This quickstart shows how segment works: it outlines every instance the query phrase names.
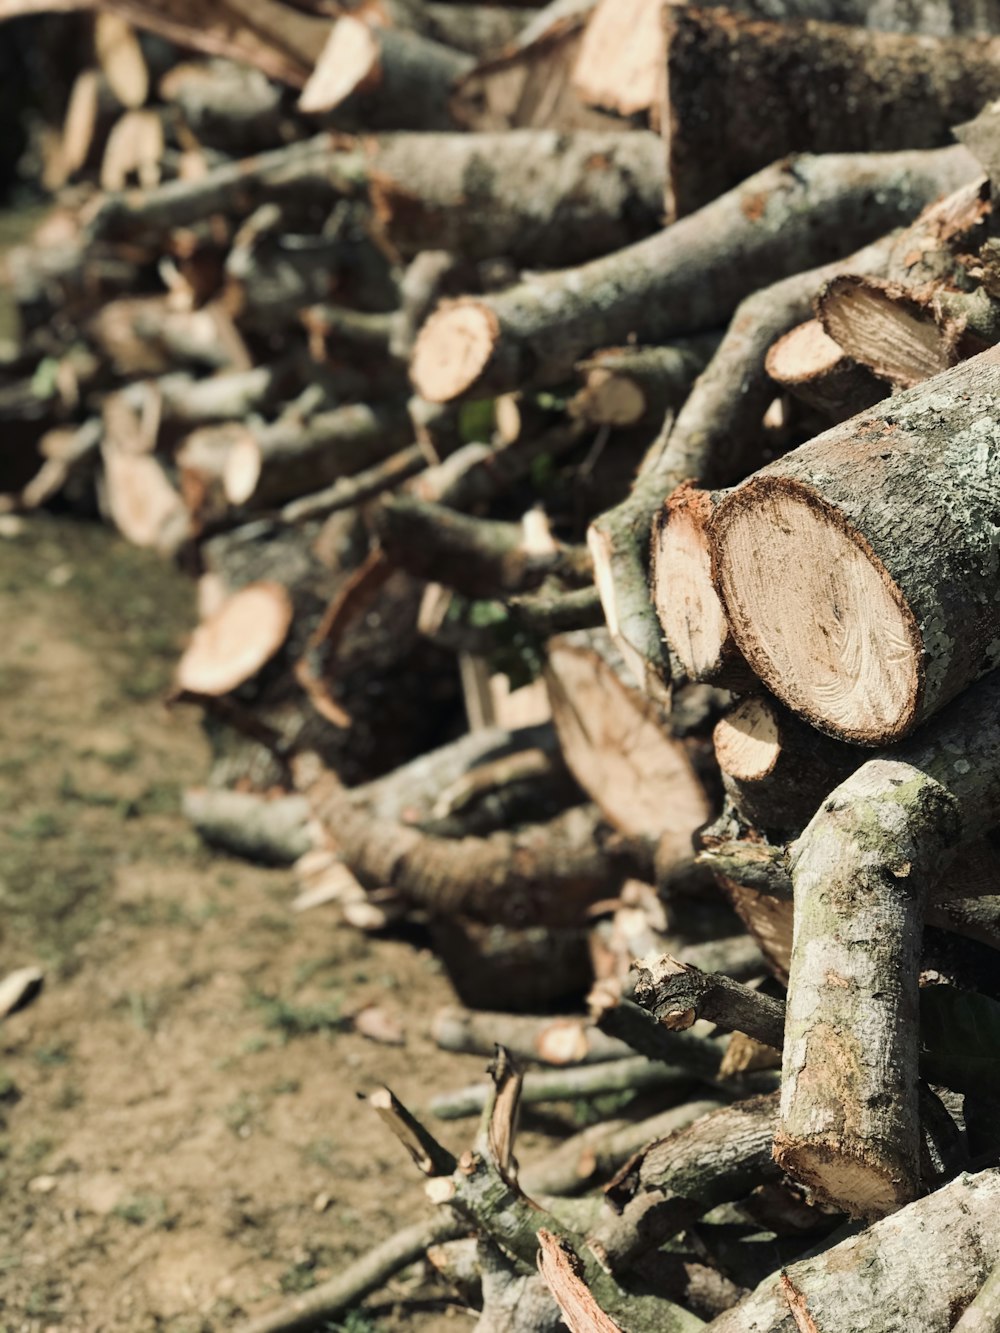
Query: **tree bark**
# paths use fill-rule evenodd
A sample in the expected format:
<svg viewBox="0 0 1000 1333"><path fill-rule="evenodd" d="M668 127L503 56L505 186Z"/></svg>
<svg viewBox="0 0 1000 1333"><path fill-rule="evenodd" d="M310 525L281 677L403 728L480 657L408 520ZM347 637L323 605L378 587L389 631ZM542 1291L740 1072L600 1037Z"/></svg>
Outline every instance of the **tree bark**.
<svg viewBox="0 0 1000 1333"><path fill-rule="evenodd" d="M1000 1194L1000 1173L992 1169L976 1175L965 1174L903 1210L813 1257L794 1263L765 1279L750 1296L707 1326L711 1333L791 1333L795 1329L818 1333L865 1333L872 1328L873 1312L877 1311L879 1333L907 1333L914 1328L914 1311L919 1311L921 1333L950 1333L957 1310L969 1303L1000 1256L1000 1244L994 1222Z"/></svg>
<svg viewBox="0 0 1000 1333"><path fill-rule="evenodd" d="M869 761L832 793L795 845L792 863L795 927L789 983L780 1126L775 1155L789 1173L850 1213L871 1218L891 1211L915 1197L918 1181L917 1061L918 1045L917 989L922 921L930 889L957 848L974 841L993 824L1000 787L1000 745L994 725L1000 682L995 672L963 695L931 725L887 756Z"/></svg>
<svg viewBox="0 0 1000 1333"><path fill-rule="evenodd" d="M483 396L533 384L559 383L581 357L597 348L637 341L652 343L720 327L740 301L759 286L837 256L912 218L922 205L970 176L970 160L964 148L951 148L932 153L804 158L771 166L678 225L580 268L535 276L499 295L465 300L441 307L420 331L411 369L418 392L431 401Z"/></svg>
<svg viewBox="0 0 1000 1333"><path fill-rule="evenodd" d="M684 7L668 10L666 100L662 121L668 137L668 216L675 218L691 213L768 164L795 152L866 152L939 147L952 141L951 126L973 115L1000 91L1000 40L877 33L847 26L789 19L774 23L743 17L721 9ZM837 114L817 88L837 88Z"/></svg>

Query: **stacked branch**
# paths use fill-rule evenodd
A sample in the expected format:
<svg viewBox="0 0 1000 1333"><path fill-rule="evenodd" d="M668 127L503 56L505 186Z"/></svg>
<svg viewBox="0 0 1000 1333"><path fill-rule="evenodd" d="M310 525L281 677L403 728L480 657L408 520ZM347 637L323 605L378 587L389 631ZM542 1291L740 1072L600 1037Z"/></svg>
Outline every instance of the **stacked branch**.
<svg viewBox="0 0 1000 1333"><path fill-rule="evenodd" d="M296 870L299 911L331 908L340 927L374 932L410 920L431 940L464 1007L435 1023L443 1047L487 1053L497 1041L540 1068L522 1080L502 1054L494 1082L423 1098L433 1116L484 1113L482 1133L458 1161L384 1088L370 1101L425 1175L439 1217L395 1236L330 1283L249 1324L255 1333L323 1326L429 1251L492 1330L602 1329L901 1329L914 1308L940 1329L994 1304L993 1173L958 1174L985 1162L995 1061L976 1036L993 1030L1000 927L997 546L1000 234L993 210L997 105L1000 26L994 5L783 0L677 7L650 0L555 0L547 5L231 0L211 10L156 0L94 0L42 144L52 212L4 262L19 329L0 351L2 509L50 506L109 520L129 542L155 547L198 577L199 622L178 665L170 703L200 708L214 757L208 784L187 794L186 813L213 847ZM609 1104L614 1114L516 1167L516 1107L543 1106L551 1130L566 1103ZM825 1238L845 1217L874 1224L834 1245ZM0 19L41 6L0 0Z"/></svg>

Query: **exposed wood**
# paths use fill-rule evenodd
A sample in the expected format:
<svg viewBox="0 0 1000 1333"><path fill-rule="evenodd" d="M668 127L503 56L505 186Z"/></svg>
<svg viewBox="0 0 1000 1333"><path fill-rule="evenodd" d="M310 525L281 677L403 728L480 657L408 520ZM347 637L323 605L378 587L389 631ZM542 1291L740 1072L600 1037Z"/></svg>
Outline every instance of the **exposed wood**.
<svg viewBox="0 0 1000 1333"><path fill-rule="evenodd" d="M698 770L698 739L684 740L663 708L645 696L617 654L606 632L595 630L560 636L548 644L545 673L556 726L568 767L615 826L630 834L668 840L673 853L680 856L690 845L693 832L710 817L712 799Z"/></svg>
<svg viewBox="0 0 1000 1333"><path fill-rule="evenodd" d="M852 360L816 320L810 320L796 327L773 344L766 355L765 367L770 378L833 424L860 413L888 395L889 386L866 367ZM839 281L834 278L831 287Z"/></svg>
<svg viewBox="0 0 1000 1333"><path fill-rule="evenodd" d="M712 556L708 533L711 515L721 496L683 482L665 501L654 522L650 558L653 602L675 665L675 675L739 691L753 687L755 677L736 646L713 582Z"/></svg>
<svg viewBox="0 0 1000 1333"><path fill-rule="evenodd" d="M858 767L863 758L857 749L818 734L772 699L758 694L745 697L717 725L714 732L715 753L726 791L743 821L767 834L793 836L809 821L827 795Z"/></svg>
<svg viewBox="0 0 1000 1333"><path fill-rule="evenodd" d="M668 410L679 408L696 377L704 368L717 344L717 339L707 338L660 347L608 348L578 364L577 371L583 375L583 388L570 402L569 411L592 424L623 428L658 428Z"/></svg>
<svg viewBox="0 0 1000 1333"><path fill-rule="evenodd" d="M588 23L574 68L573 83L578 92L587 103L624 116L647 115L659 122L665 48L663 24L663 0L601 0Z"/></svg>
<svg viewBox="0 0 1000 1333"><path fill-rule="evenodd" d="M300 796L286 796L268 800L256 794L205 788L185 791L182 811L207 843L239 856L268 864L291 865L313 847L314 840L308 826L309 812L307 800Z"/></svg>
<svg viewBox="0 0 1000 1333"><path fill-rule="evenodd" d="M1000 382L1000 353L991 350L831 431L758 473L723 500L712 522L720 589L734 636L752 668L779 698L828 733L868 746L900 738L996 663L1000 650L985 532L992 455L980 448ZM787 608L795 605L793 634ZM768 532L765 550L758 533Z"/></svg>
<svg viewBox="0 0 1000 1333"><path fill-rule="evenodd" d="M339 112L368 128L417 128L428 130L451 128L455 123L449 104L456 83L475 66L473 58L413 32L376 26L349 15L336 19L301 96L298 109L307 114Z"/></svg>
<svg viewBox="0 0 1000 1333"><path fill-rule="evenodd" d="M177 668L176 688L198 695L224 695L253 676L269 661L285 642L292 622L293 608L291 599L283 586L275 582L260 582L248 585L227 599L219 610L196 630L188 647Z"/></svg>

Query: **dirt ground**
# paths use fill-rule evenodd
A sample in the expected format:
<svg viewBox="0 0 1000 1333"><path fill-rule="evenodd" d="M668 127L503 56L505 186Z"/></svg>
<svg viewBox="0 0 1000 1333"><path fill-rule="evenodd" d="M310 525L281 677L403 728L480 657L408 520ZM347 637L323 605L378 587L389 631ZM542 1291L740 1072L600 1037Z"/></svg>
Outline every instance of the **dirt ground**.
<svg viewBox="0 0 1000 1333"><path fill-rule="evenodd" d="M453 997L435 958L411 940L367 938L338 923L335 907L294 915L290 873L257 868L205 851L179 815L179 792L207 772L207 751L193 710L166 710L161 698L193 614L193 586L160 559L129 548L97 525L34 517L22 524L0 523L0 972L30 964L43 966L47 983L36 1002L0 1025L0 1330L12 1333L227 1329L327 1277L400 1226L429 1214L419 1178L396 1144L356 1094L384 1081L416 1108L434 1091L480 1078L482 1059L441 1054L427 1036L433 1010ZM413 1272L337 1326L356 1332L471 1328L470 1316ZM404 1024L406 1045L385 1047L344 1029L344 1016L375 999ZM467 1146L473 1127L463 1122L437 1127L451 1148Z"/></svg>

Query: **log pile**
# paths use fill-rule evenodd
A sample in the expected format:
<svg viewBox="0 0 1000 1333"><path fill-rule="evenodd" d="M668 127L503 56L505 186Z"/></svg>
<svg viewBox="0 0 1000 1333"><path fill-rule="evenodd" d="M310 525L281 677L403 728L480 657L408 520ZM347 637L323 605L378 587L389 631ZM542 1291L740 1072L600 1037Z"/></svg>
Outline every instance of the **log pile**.
<svg viewBox="0 0 1000 1333"><path fill-rule="evenodd" d="M110 521L129 542L156 548L197 577L201 621L178 665L171 703L201 708L215 758L208 786L187 795L186 812L209 843L297 871L301 911L330 903L352 929L379 931L407 917L424 922L465 1007L435 1020L443 1047L497 1054L490 1083L431 1102L430 1115L481 1114L481 1130L457 1161L387 1088L368 1099L426 1178L434 1220L401 1233L327 1284L248 1324L246 1333L321 1327L425 1255L493 1330L908 1330L996 1326L998 1093L1000 862L992 836L1000 803L1000 225L991 197L1000 180L1000 9L995 4L754 0L728 8L627 0L510 4L232 0L213 8L156 0L53 0L77 65L63 66L60 119L38 126L34 150L53 203L32 237L3 260L19 329L0 349L0 505L15 514L47 505ZM630 1105L519 1172L514 1151L518 1105L613 1096ZM40 0L0 0L0 19L38 12Z"/></svg>

